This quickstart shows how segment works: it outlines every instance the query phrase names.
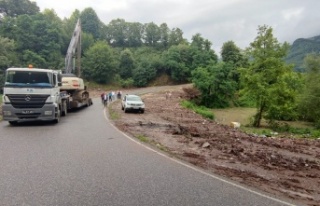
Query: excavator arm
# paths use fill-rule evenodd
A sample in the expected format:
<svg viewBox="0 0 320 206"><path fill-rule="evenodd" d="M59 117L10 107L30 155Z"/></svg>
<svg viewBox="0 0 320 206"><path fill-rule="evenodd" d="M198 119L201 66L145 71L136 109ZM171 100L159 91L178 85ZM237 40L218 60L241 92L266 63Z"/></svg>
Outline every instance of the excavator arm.
<svg viewBox="0 0 320 206"><path fill-rule="evenodd" d="M80 77L81 73L81 67L80 69L81 61L80 63L81 57L81 23L79 18L78 20L72 36L67 52L65 59L65 69L64 73L67 74L75 74L76 72L76 76Z"/></svg>

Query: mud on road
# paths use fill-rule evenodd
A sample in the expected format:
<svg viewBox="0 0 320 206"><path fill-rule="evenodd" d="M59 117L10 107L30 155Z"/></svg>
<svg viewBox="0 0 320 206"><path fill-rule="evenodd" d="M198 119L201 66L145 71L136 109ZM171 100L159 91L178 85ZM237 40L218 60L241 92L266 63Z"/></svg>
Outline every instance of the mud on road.
<svg viewBox="0 0 320 206"><path fill-rule="evenodd" d="M113 120L114 124L121 130L132 136L146 138L151 145L155 146L172 154L176 157L189 162L212 173L220 175L245 185L256 188L281 198L292 200L297 204L302 205L320 205L320 141L307 139L295 139L287 137L261 137L244 133L227 125L221 125L215 122L204 118L190 110L181 107L180 102L185 96L181 86L177 87L163 87L162 89L152 90L148 93L141 95L146 105L146 109L144 114L136 113L124 113L121 109L120 100L109 105L109 110L116 113L119 116ZM166 92L171 92L171 98L166 98Z"/></svg>

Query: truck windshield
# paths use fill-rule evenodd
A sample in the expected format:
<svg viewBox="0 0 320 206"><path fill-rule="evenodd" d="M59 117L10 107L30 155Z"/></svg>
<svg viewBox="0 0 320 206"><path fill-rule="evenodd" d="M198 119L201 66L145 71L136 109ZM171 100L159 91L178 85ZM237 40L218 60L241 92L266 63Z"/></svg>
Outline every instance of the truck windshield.
<svg viewBox="0 0 320 206"><path fill-rule="evenodd" d="M8 87L34 87L49 88L53 87L53 82L52 73L48 72L24 71L7 71L6 76L5 85L3 86Z"/></svg>

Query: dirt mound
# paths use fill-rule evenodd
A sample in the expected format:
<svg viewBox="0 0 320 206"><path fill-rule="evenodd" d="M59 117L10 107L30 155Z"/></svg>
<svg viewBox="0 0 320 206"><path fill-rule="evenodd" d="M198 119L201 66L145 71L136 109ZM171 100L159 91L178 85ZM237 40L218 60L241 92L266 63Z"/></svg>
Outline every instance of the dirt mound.
<svg viewBox="0 0 320 206"><path fill-rule="evenodd" d="M219 124L214 121L208 120L193 112L180 106L180 101L185 96L180 86L178 90L170 90L171 94L170 99L165 93L169 90L146 94L142 96L146 106L145 114L131 113L125 113L121 110L120 101L114 103L110 106L114 112L120 114L118 119L114 120L116 126L133 136L142 136L148 138L150 142L162 149L166 150L177 157L196 165L216 174L228 177L231 179L250 186L255 187L267 192L278 196L295 200L298 204L315 205L319 205L320 199L320 140L297 139L282 137L268 137L246 134L229 126Z"/></svg>

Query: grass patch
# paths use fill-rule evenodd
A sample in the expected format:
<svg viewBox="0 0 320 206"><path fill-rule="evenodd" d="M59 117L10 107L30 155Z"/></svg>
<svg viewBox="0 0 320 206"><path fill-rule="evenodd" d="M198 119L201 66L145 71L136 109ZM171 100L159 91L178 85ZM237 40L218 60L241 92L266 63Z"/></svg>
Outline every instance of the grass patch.
<svg viewBox="0 0 320 206"><path fill-rule="evenodd" d="M249 126L250 120L256 112L256 108L251 108L233 107L235 108L219 109L213 109L215 116L215 121L221 124L230 125L231 122L239 122L241 125L241 130L249 134L253 134L270 136L274 136L275 132L282 136L286 136L290 137L291 136L299 138L320 138L320 130L314 128L312 123L308 122L298 121L277 121L276 124L268 125L266 120L262 120L261 128L255 128Z"/></svg>
<svg viewBox="0 0 320 206"><path fill-rule="evenodd" d="M113 110L112 106L109 106L108 108L109 116L111 120L116 120L121 118L119 117L121 117L119 113L114 110Z"/></svg>
<svg viewBox="0 0 320 206"><path fill-rule="evenodd" d="M154 143L158 149L162 150L160 151L168 152L168 149L164 146L159 143Z"/></svg>
<svg viewBox="0 0 320 206"><path fill-rule="evenodd" d="M145 136L143 135L136 135L136 138L140 140L142 142L149 143L149 139Z"/></svg>
<svg viewBox="0 0 320 206"><path fill-rule="evenodd" d="M209 109L203 106L198 106L192 102L191 101L183 100L181 103L182 106L188 109L190 109L197 113L198 114L199 114L205 118L207 118L213 120L214 120L214 116L213 112Z"/></svg>

